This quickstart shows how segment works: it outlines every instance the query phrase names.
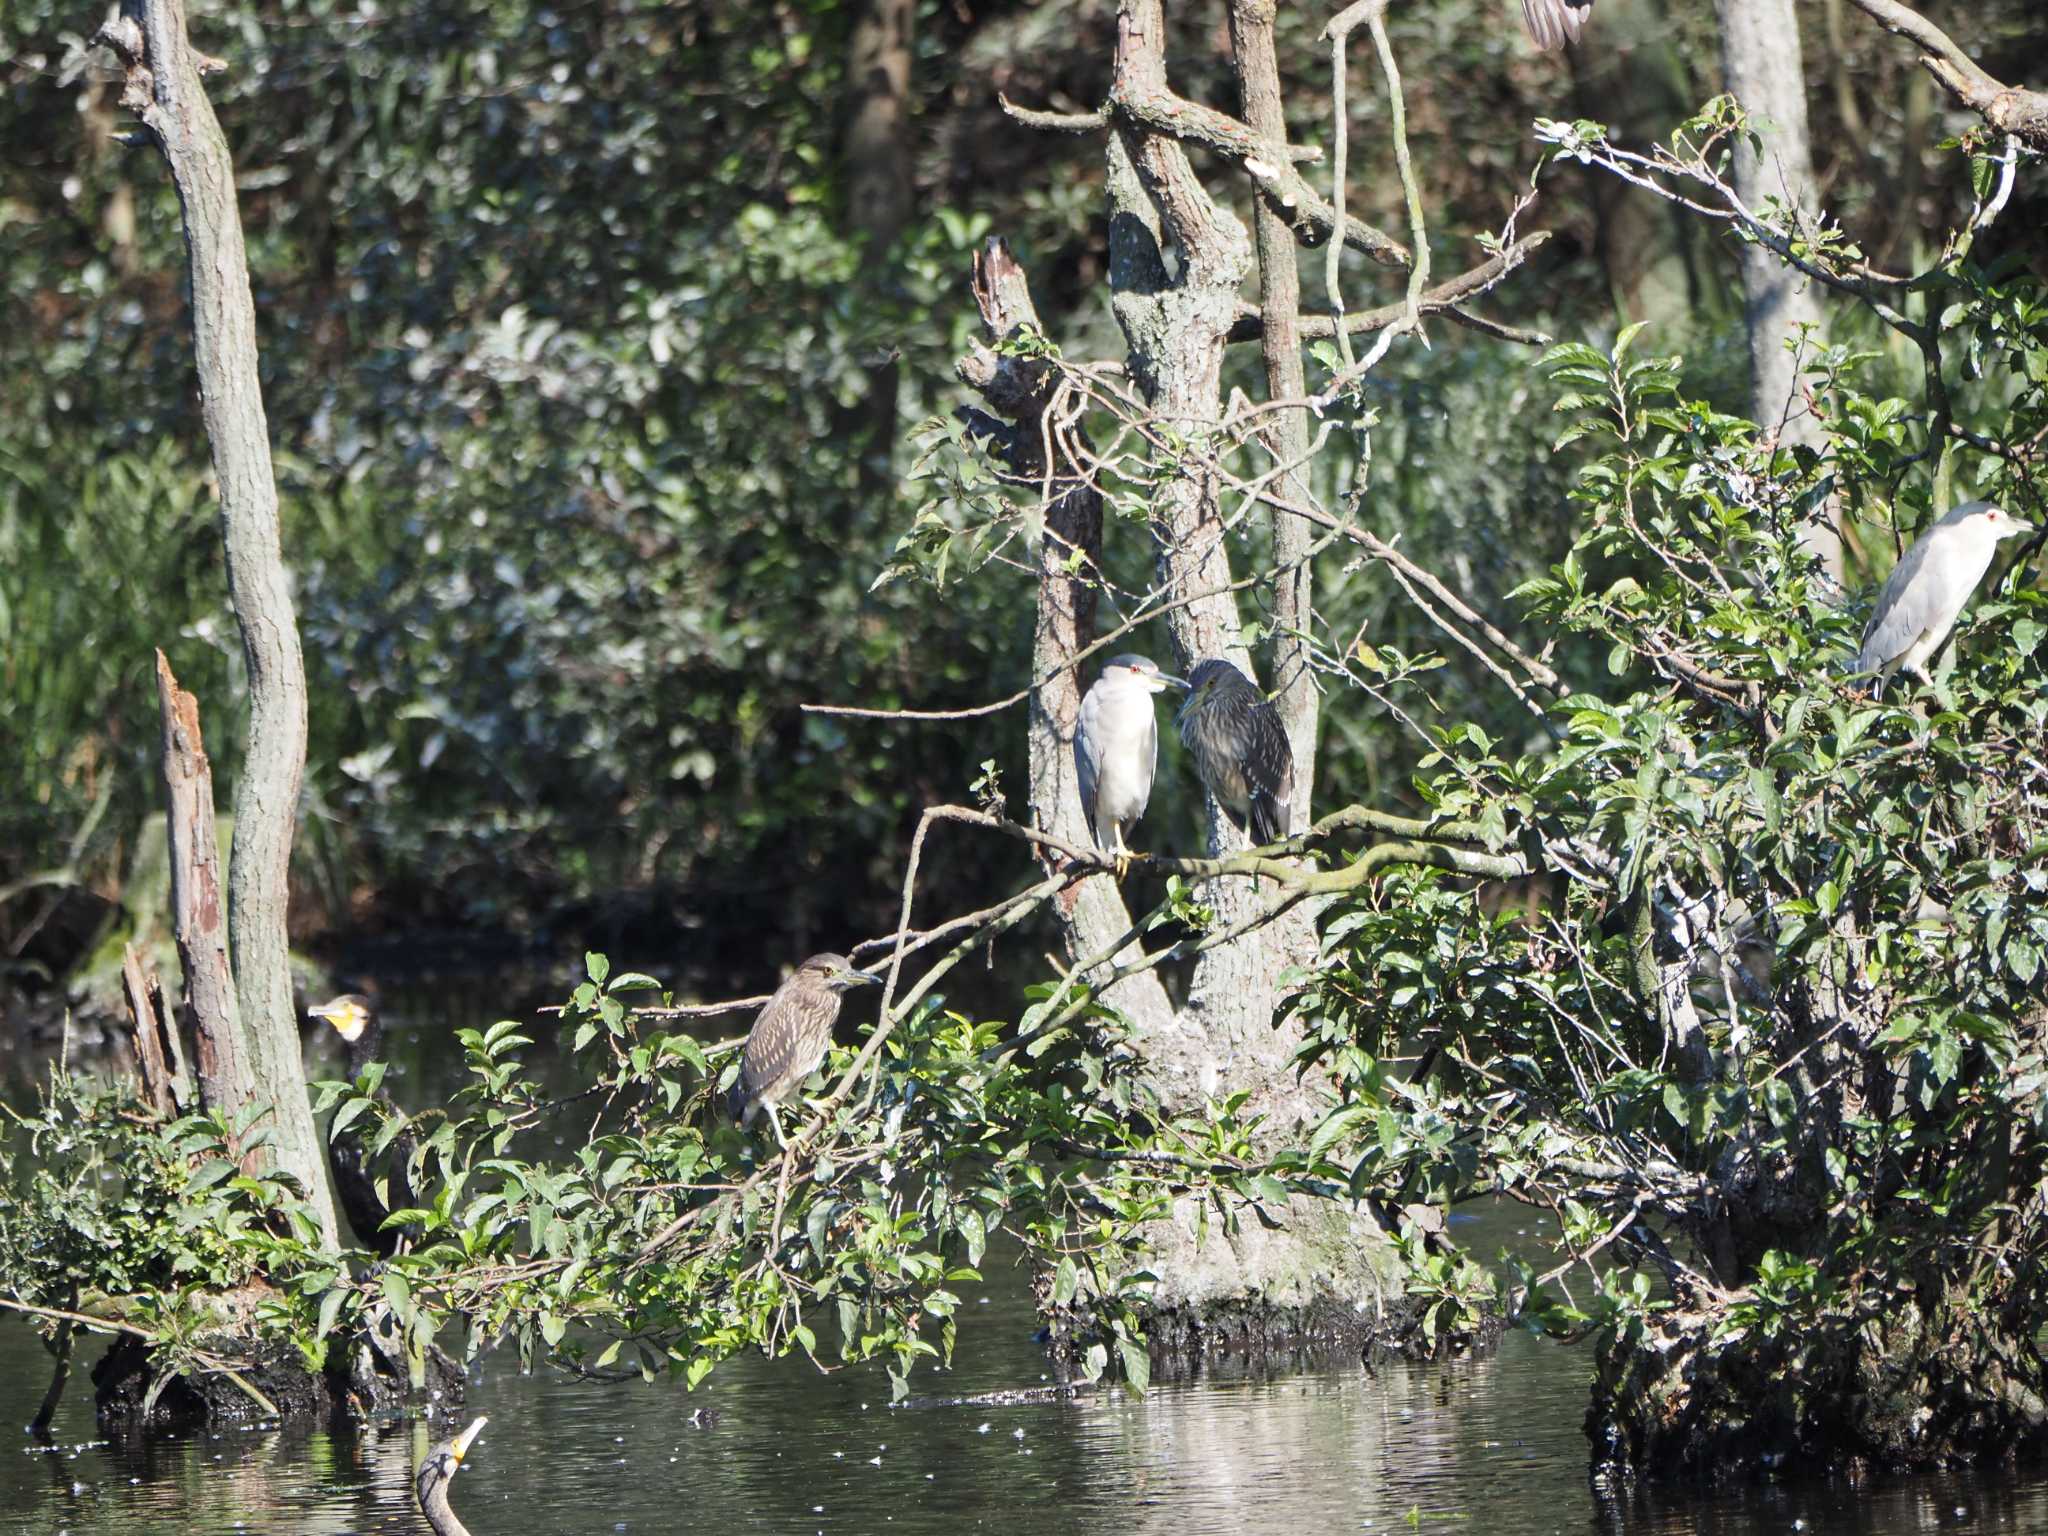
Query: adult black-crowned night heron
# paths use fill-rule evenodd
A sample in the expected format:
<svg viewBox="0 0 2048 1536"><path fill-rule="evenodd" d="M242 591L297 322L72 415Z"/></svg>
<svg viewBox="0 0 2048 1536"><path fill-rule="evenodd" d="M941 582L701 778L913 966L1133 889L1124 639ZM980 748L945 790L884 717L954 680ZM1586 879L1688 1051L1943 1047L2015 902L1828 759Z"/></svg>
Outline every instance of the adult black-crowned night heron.
<svg viewBox="0 0 2048 1536"><path fill-rule="evenodd" d="M1932 683L1926 667L1947 637L1965 605L1987 571L2000 541L2033 531L2033 527L1986 501L1972 501L1952 508L1907 549L1882 588L1862 640L1857 671L1877 674L1872 691L1878 696L1893 673L1901 668L1925 683Z"/></svg>
<svg viewBox="0 0 2048 1536"><path fill-rule="evenodd" d="M1542 52L1553 52L1578 41L1592 9L1593 0L1522 0L1522 10L1526 27L1537 49Z"/></svg>
<svg viewBox="0 0 2048 1536"><path fill-rule="evenodd" d="M477 1417L456 1437L433 1446L418 1468L415 1480L415 1492L422 1511L437 1536L471 1536L466 1527L456 1516L449 1503L449 1486L474 1442L488 1421L486 1417Z"/></svg>
<svg viewBox="0 0 2048 1536"><path fill-rule="evenodd" d="M1127 836L1145 811L1156 774L1158 734L1153 697L1171 687L1187 687L1183 680L1163 673L1152 660L1127 653L1110 659L1081 702L1074 740L1074 752L1082 804L1098 849L1115 854L1120 874L1128 865Z"/></svg>
<svg viewBox="0 0 2048 1536"><path fill-rule="evenodd" d="M740 1075L731 1092L732 1111L745 1128L764 1107L778 1144L786 1144L774 1107L787 1099L818 1068L828 1051L846 990L878 981L855 968L844 955L825 953L810 957L778 988L755 1020L746 1041Z"/></svg>
<svg viewBox="0 0 2048 1536"><path fill-rule="evenodd" d="M378 1191L370 1150L363 1138L366 1123L358 1116L329 1137L329 1163L336 1191L348 1220L360 1241L387 1259L397 1252L402 1240L418 1235L413 1227L387 1229L384 1225L392 1210L415 1206L408 1170L417 1145L410 1133L402 1131L389 1147L388 1202ZM381 1025L372 1001L358 994L345 994L307 1010L310 1016L328 1021L347 1044L347 1070L351 1080L358 1079L380 1057ZM396 1108L380 1081L375 1097L385 1105Z"/></svg>
<svg viewBox="0 0 2048 1536"><path fill-rule="evenodd" d="M1188 676L1189 695L1176 717L1179 736L1192 753L1199 776L1241 831L1248 824L1255 844L1273 843L1287 836L1293 781L1293 758L1281 718L1246 675L1227 660L1211 659L1199 663Z"/></svg>

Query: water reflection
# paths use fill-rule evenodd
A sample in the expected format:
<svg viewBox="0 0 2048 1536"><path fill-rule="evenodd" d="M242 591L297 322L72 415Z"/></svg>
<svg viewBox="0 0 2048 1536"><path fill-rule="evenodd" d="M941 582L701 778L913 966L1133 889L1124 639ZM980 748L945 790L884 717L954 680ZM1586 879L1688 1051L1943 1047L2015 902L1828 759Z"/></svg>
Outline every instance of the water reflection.
<svg viewBox="0 0 2048 1536"><path fill-rule="evenodd" d="M1452 1530L1515 1536L1552 1532L1741 1535L1763 1532L1980 1532L2048 1529L2048 1488L2039 1477L1949 1477L1767 1486L1718 1494L1656 1489L1603 1505L1585 1483L1585 1356L1515 1335L1478 1360L1163 1387L1141 1402L1110 1393L1068 1402L888 1409L885 1380L861 1370L823 1378L805 1368L738 1361L694 1396L672 1385L601 1387L487 1361L475 1374L463 1414L490 1413L492 1423L454 1487L454 1503L477 1536L700 1529L788 1532L1073 1532L1080 1536L1187 1536L1207 1532ZM0 1463L0 1529L85 1536L227 1531L418 1533L427 1530L411 1501L411 1471L444 1422L99 1440L83 1392L68 1401L51 1451L22 1436ZM1010 1288L973 1319L957 1369L920 1378L921 1390L960 1396L1039 1380L1042 1368L1020 1291ZM39 1392L46 1357L23 1326L0 1328L0 1389L19 1423ZM718 1408L712 1428L690 1427L693 1408Z"/></svg>

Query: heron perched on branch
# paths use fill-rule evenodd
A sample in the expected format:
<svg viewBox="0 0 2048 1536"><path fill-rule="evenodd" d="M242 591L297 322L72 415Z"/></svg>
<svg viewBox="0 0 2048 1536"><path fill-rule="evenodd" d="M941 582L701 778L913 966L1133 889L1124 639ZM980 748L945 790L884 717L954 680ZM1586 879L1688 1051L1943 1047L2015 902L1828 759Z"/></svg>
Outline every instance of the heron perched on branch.
<svg viewBox="0 0 2048 1536"><path fill-rule="evenodd" d="M1279 715L1245 674L1225 659L1209 659L1195 666L1188 679L1189 696L1177 715L1178 734L1193 755L1199 776L1241 831L1248 826L1255 844L1278 842L1287 835L1294 774L1292 752Z"/></svg>
<svg viewBox="0 0 2048 1536"><path fill-rule="evenodd" d="M859 970L843 955L827 952L807 958L777 990L758 1014L746 1040L740 1074L731 1091L732 1110L744 1128L765 1107L778 1145L787 1145L775 1109L819 1067L828 1051L845 992L858 986L876 983L878 979Z"/></svg>
<svg viewBox="0 0 2048 1536"><path fill-rule="evenodd" d="M1153 698L1170 687L1188 687L1184 680L1164 673L1149 658L1127 653L1110 659L1081 702L1074 741L1074 753L1082 804L1098 849L1116 856L1119 875L1129 866L1127 837L1145 811L1156 774L1158 737Z"/></svg>
<svg viewBox="0 0 2048 1536"><path fill-rule="evenodd" d="M416 1205L408 1171L417 1146L413 1137L402 1130L390 1145L389 1201L378 1189L369 1146L364 1142L360 1120L351 1120L329 1135L329 1164L338 1197L349 1222L359 1239L385 1259L394 1256L403 1240L417 1235L414 1227L387 1229L385 1224L393 1209L407 1209ZM359 1079L380 1058L381 1024L372 1000L358 994L344 994L308 1010L308 1014L331 1024L347 1045L347 1068L350 1079ZM380 1081L374 1093L380 1102L395 1109Z"/></svg>
<svg viewBox="0 0 2048 1536"><path fill-rule="evenodd" d="M449 1504L448 1488L469 1450L488 1421L486 1417L477 1417L456 1437L432 1447L416 1473L415 1492L423 1513L437 1536L471 1536L465 1525L457 1518Z"/></svg>
<svg viewBox="0 0 2048 1536"><path fill-rule="evenodd" d="M1972 501L1952 508L1907 549L1882 588L1861 642L1857 671L1877 674L1872 691L1879 696L1893 672L1903 669L1924 683L1932 683L1926 667L1947 637L1972 593L1986 574L2000 541L2034 531L2032 526L1986 501Z"/></svg>
<svg viewBox="0 0 2048 1536"><path fill-rule="evenodd" d="M1578 41L1592 9L1593 0L1521 0L1525 26L1539 52L1554 52Z"/></svg>

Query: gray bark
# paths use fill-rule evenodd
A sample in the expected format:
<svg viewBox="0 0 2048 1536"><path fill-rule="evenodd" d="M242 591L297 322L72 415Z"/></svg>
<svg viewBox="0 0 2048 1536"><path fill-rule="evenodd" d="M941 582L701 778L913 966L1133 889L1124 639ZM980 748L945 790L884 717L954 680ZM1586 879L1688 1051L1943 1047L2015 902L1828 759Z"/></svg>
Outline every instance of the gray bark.
<svg viewBox="0 0 2048 1536"><path fill-rule="evenodd" d="M850 40L848 67L848 109L842 147L850 224L862 235L868 258L861 282L872 292L896 277L888 253L912 212L913 190L910 143L910 88L916 6L913 0L863 0ZM868 368L868 392L859 412L868 439L862 462L863 487L872 499L894 494L893 460L899 368L893 356Z"/></svg>
<svg viewBox="0 0 2048 1536"><path fill-rule="evenodd" d="M1759 214L1771 197L1813 212L1814 183L1798 24L1792 0L1717 0L1726 88L1765 130L1761 157L1744 142L1735 149L1734 182L1744 203ZM1759 245L1744 245L1740 252L1751 368L1751 410L1758 425L1784 443L1820 448L1823 434L1807 405L1800 381L1800 362L1787 345L1801 326L1813 326L1817 345L1824 319L1816 286ZM1842 576L1841 538L1832 524L1808 526L1801 539L1837 583Z"/></svg>
<svg viewBox="0 0 2048 1536"><path fill-rule="evenodd" d="M1312 622L1312 572L1307 560L1315 532L1305 518L1272 513L1275 561L1275 705L1287 730L1295 768L1290 832L1307 827L1314 786L1319 697L1311 676L1306 635ZM1253 198L1264 365L1269 400L1304 399L1307 393L1299 327L1301 288L1296 242L1287 219L1267 199ZM1269 144L1285 146L1286 124L1274 36L1277 0L1232 0L1229 29L1244 121ZM1302 466L1283 475L1276 488L1287 501L1304 506L1311 500L1306 462L1310 439L1308 412L1304 407L1278 413L1266 439L1277 463Z"/></svg>
<svg viewBox="0 0 2048 1536"><path fill-rule="evenodd" d="M1207 195L1175 138L1122 126L1108 144L1112 307L1128 342L1128 367L1155 413L1193 441L1221 423L1221 367L1253 249L1239 220ZM1267 1338L1329 1326L1336 1313L1371 1326L1390 1264L1389 1250L1371 1219L1332 1202L1293 1201L1273 1229L1241 1209L1234 1232L1204 1226L1198 1202L1184 1199L1150 1235L1160 1279L1153 1302L1188 1343L1246 1330ZM1138 1029L1148 1075L1168 1110L1193 1110L1234 1090L1250 1093L1247 1113L1266 1115L1265 1135L1285 1142L1312 1111L1312 1089L1291 1071L1299 1033L1275 1020L1283 971L1314 957L1313 918L1301 909L1201 955L1181 1014ZM1168 600L1186 600L1165 616L1178 666L1222 655L1257 676L1242 642L1219 488L1212 476L1193 468L1159 491L1152 516L1160 584ZM1279 396L1303 394L1298 338L1289 334L1300 298L1292 232L1265 200L1258 200L1269 386ZM1286 164L1270 0L1244 0L1231 15L1249 114ZM1113 97L1130 105L1169 98L1160 0L1122 0ZM1295 827L1308 821L1316 710L1298 649L1291 642L1280 649L1282 703L1296 755ZM1221 927L1251 916L1272 898L1257 882L1221 879L1199 893ZM1288 622L1307 626L1306 568L1283 580L1279 599ZM1210 797L1209 842L1212 852L1240 845L1241 836ZM1277 451L1298 458L1307 444L1302 416L1284 412ZM1286 519L1282 560L1308 543L1298 520Z"/></svg>
<svg viewBox="0 0 2048 1536"><path fill-rule="evenodd" d="M164 155L179 194L191 281L193 333L202 412L218 486L230 594L242 636L250 709L245 756L235 794L227 915L229 947L252 1084L272 1106L275 1157L302 1185L326 1243L337 1244L336 1224L323 1159L307 1095L290 971L286 922L288 871L305 756L306 692L295 614L282 554L277 499L259 380L254 309L229 148L200 80L201 67L220 67L196 54L187 36L183 0L123 0L121 16L100 34L128 66L123 97Z"/></svg>
<svg viewBox="0 0 2048 1536"><path fill-rule="evenodd" d="M1195 442L1220 429L1222 364L1253 250L1242 224L1208 197L1174 136L1132 124L1178 116L1165 76L1163 22L1158 0L1123 0L1113 97L1124 110L1108 138L1111 305L1127 339L1127 368L1155 415ZM1149 1231L1155 1273L1153 1340L1183 1358L1220 1342L1253 1347L1308 1336L1346 1342L1374 1328L1385 1293L1401 1294L1398 1260L1372 1217L1341 1202L1296 1200L1270 1226L1233 1198L1219 1211L1185 1199ZM1168 1112L1199 1111L1205 1102L1243 1089L1274 1143L1288 1140L1312 1111L1313 1090L1291 1071L1299 1033L1275 1020L1282 971L1314 956L1313 920L1304 910L1202 954L1184 1008L1175 1011L1154 972L1127 979L1110 996L1132 1022L1150 1081ZM1054 464L1040 555L1030 747L1032 812L1037 825L1079 845L1090 841L1072 767L1072 736L1083 684L1073 660L1094 634L1094 574L1103 534L1100 498L1064 464ZM1252 672L1241 635L1219 488L1213 476L1195 465L1157 491L1151 519L1165 622L1177 666L1220 655ZM1037 486L1046 472L1039 419L1054 383L1048 365L976 348L959 370L999 418L972 416L1022 483ZM1276 396L1302 396L1294 232L1279 209L1261 223L1265 313L1285 318L1268 332L1269 385ZM1116 883L1104 874L1077 882L1060 908L1070 953L1083 956L1107 951L1127 934L1130 918ZM998 243L976 265L976 292L992 340L1035 321L1021 271ZM1297 753L1296 826L1309 816L1306 767L1312 761L1316 710L1297 651L1280 650L1281 698ZM1259 78L1258 122L1277 139L1280 102L1271 46L1271 0L1251 0L1242 17L1247 59ZM1239 879L1213 882L1200 893L1222 927L1257 912L1272 894ZM1290 622L1306 628L1310 590L1303 574L1278 595ZM1307 436L1299 413L1291 413L1274 450L1299 458ZM1216 852L1242 841L1212 800L1208 844Z"/></svg>

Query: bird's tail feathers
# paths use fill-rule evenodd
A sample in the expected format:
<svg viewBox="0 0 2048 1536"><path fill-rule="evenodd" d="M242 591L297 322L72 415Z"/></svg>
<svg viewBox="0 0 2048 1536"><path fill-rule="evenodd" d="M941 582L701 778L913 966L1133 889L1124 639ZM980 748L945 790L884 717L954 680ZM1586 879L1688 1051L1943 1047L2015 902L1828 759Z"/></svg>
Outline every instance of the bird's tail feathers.
<svg viewBox="0 0 2048 1536"><path fill-rule="evenodd" d="M1261 846L1283 840L1288 834L1289 803L1264 795L1253 796L1250 808L1251 831L1255 842Z"/></svg>

